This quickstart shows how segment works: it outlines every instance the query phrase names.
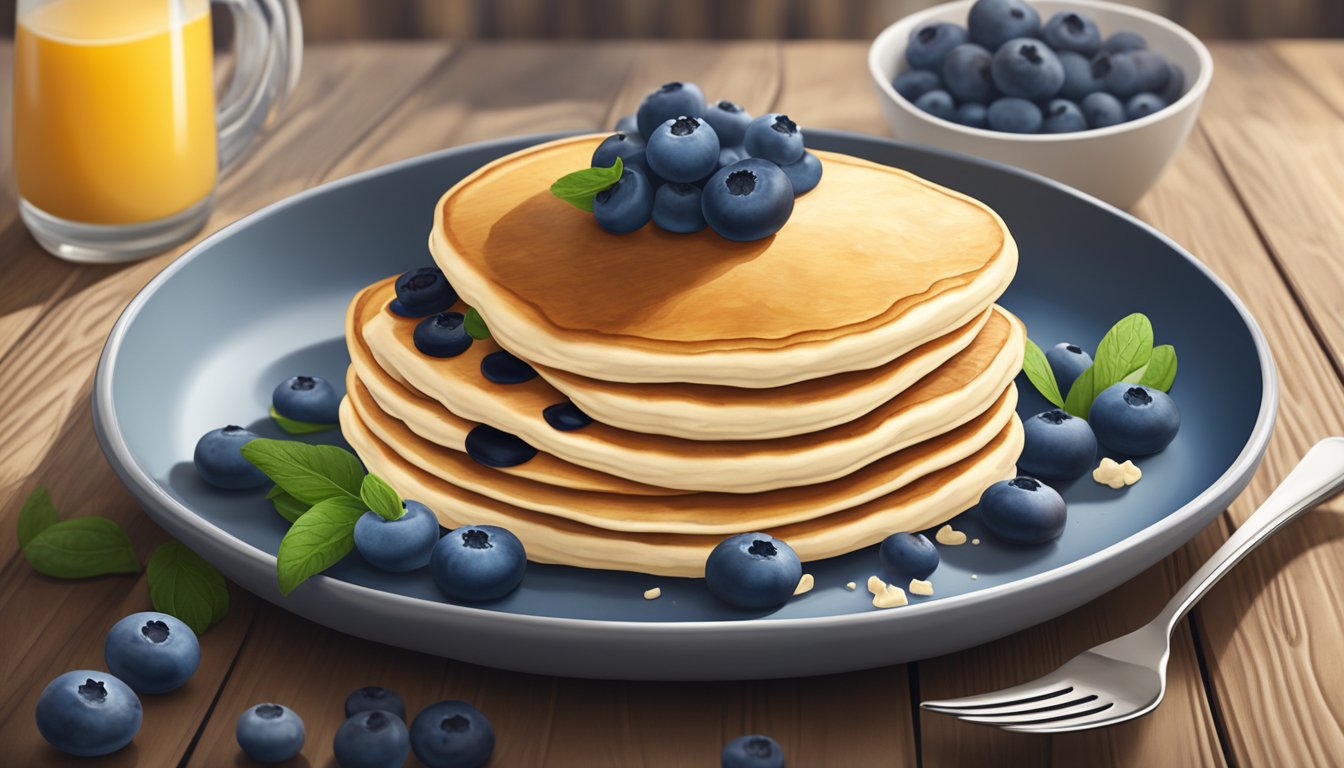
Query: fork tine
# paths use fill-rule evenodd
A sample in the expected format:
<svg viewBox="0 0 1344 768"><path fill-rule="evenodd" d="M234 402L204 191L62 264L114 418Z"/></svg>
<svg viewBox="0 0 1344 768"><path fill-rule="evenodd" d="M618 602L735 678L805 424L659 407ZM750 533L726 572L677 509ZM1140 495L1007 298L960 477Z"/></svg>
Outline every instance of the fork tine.
<svg viewBox="0 0 1344 768"><path fill-rule="evenodd" d="M1102 727L1132 719L1150 711L1152 707L1140 709L1131 709L1120 706L1113 706L1105 709L1068 719L1048 722L1015 724L1005 724L1001 726L1006 730L1016 732L1040 734L1064 733Z"/></svg>
<svg viewBox="0 0 1344 768"><path fill-rule="evenodd" d="M985 693L956 699L921 701L921 708L940 713L953 715L972 714L983 710L1008 706L1033 703L1065 695L1072 691L1072 687L1066 681L1059 679L1042 678L1020 685Z"/></svg>
<svg viewBox="0 0 1344 768"><path fill-rule="evenodd" d="M1006 726L1011 725L1028 725L1054 723L1063 723L1069 720L1086 717L1113 709L1115 702L1089 691L1086 695L1075 698L1076 693L1064 698L1069 699L1055 706L1031 708L1010 712L966 715L958 716L963 720L980 724Z"/></svg>

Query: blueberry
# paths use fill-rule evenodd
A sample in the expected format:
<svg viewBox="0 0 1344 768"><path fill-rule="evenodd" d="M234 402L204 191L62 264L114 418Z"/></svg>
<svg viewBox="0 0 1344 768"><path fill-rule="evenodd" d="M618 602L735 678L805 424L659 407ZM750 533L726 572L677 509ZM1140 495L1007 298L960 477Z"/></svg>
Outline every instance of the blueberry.
<svg viewBox="0 0 1344 768"><path fill-rule="evenodd" d="M399 768L405 763L410 751L409 732L403 720L390 711L374 710L354 713L338 729L333 740L333 751L339 768Z"/></svg>
<svg viewBox="0 0 1344 768"><path fill-rule="evenodd" d="M1108 93L1100 92L1090 94L1081 101L1080 107L1084 114L1090 128L1095 129L1119 124L1125 122L1125 112L1123 104L1115 97Z"/></svg>
<svg viewBox="0 0 1344 768"><path fill-rule="evenodd" d="M1082 372L1092 365L1090 354L1078 346L1067 342L1061 342L1045 352L1045 356L1061 393L1066 395L1074 382Z"/></svg>
<svg viewBox="0 0 1344 768"><path fill-rule="evenodd" d="M879 549L879 557L891 582L903 586L913 579L926 579L939 565L939 555L933 544L923 534L902 532L889 535L881 543Z"/></svg>
<svg viewBox="0 0 1344 768"><path fill-rule="evenodd" d="M492 725L483 713L463 700L439 701L427 707L418 714L411 725L410 732L411 746L417 758L428 768L479 768L489 761L495 747L495 733Z"/></svg>
<svg viewBox="0 0 1344 768"><path fill-rule="evenodd" d="M618 234L633 232L648 223L651 217L653 200L653 188L644 175L634 170L626 170L616 184L597 193L593 200L593 213L598 224L606 231Z"/></svg>
<svg viewBox="0 0 1344 768"><path fill-rule="evenodd" d="M692 83L672 82L663 85L657 90L647 95L637 111L637 125L639 134L647 139L651 137L656 129L668 120L684 116L696 118L702 117L706 110L706 103L702 92L698 86Z"/></svg>
<svg viewBox="0 0 1344 768"><path fill-rule="evenodd" d="M1044 111L1044 117L1041 129L1041 133L1062 133L1086 130L1088 126L1085 118L1078 105L1071 101L1064 99L1052 99Z"/></svg>
<svg viewBox="0 0 1344 768"><path fill-rule="evenodd" d="M436 267L423 267L403 273L395 282L396 299L392 306L396 313L409 317L422 317L444 311L457 302L458 296L440 269Z"/></svg>
<svg viewBox="0 0 1344 768"><path fill-rule="evenodd" d="M979 500L980 517L985 526L991 533L1007 542L1026 545L1043 543L1056 539L1063 531L1066 521L1066 504L1055 490L1033 478L1020 476L1014 479L997 482L984 491Z"/></svg>
<svg viewBox="0 0 1344 768"><path fill-rule="evenodd" d="M656 129L649 139L645 158L651 169L661 177L669 181L687 183L696 181L712 173L716 165L720 147L720 142L713 128L702 119L691 117L679 117L665 122Z"/></svg>
<svg viewBox="0 0 1344 768"><path fill-rule="evenodd" d="M1100 54L1115 54L1138 50L1147 49L1147 42L1141 35L1128 31L1121 31L1113 34L1103 41L1100 48Z"/></svg>
<svg viewBox="0 0 1344 768"><path fill-rule="evenodd" d="M946 90L953 95L958 102L969 102L990 103L998 94L992 77L992 65L993 55L986 49L976 44L964 44L953 49L946 58L942 70L943 80L946 84Z"/></svg>
<svg viewBox="0 0 1344 768"><path fill-rule="evenodd" d="M1144 92L1131 97L1125 104L1126 120L1136 120L1164 109L1168 105L1161 97L1155 94Z"/></svg>
<svg viewBox="0 0 1344 768"><path fill-rule="evenodd" d="M321 377L311 376L296 376L283 381L272 392L272 405L280 415L293 420L318 424L335 424L339 418L338 414L340 398L330 383Z"/></svg>
<svg viewBox="0 0 1344 768"><path fill-rule="evenodd" d="M1104 71L1099 75L1093 61L1075 52L1059 52L1058 57L1064 72L1064 80L1059 93L1060 97L1077 102L1089 94L1104 90L1105 86ZM1100 59L1099 62L1105 62L1106 71L1109 71L1109 59Z"/></svg>
<svg viewBox="0 0 1344 768"><path fill-rule="evenodd" d="M1087 421L1072 416L1055 408L1024 420L1025 440L1024 447L1018 462L1019 471L1032 476L1052 480L1070 480L1080 477L1093 467L1097 450L1097 441Z"/></svg>
<svg viewBox="0 0 1344 768"><path fill-rule="evenodd" d="M721 147L717 164L716 171L740 161L749 157L745 149L740 145Z"/></svg>
<svg viewBox="0 0 1344 768"><path fill-rule="evenodd" d="M543 411L543 419L553 428L560 431L572 431L581 429L592 423L592 419L575 405L569 401L548 406Z"/></svg>
<svg viewBox="0 0 1344 768"><path fill-rule="evenodd" d="M724 602L745 610L767 610L783 605L792 595L802 575L801 562L792 548L785 542L763 533L745 533L726 538L712 550L706 561L705 576L708 589Z"/></svg>
<svg viewBox="0 0 1344 768"><path fill-rule="evenodd" d="M936 70L940 68L948 53L954 48L968 41L967 29L959 25L945 22L927 22L911 32L905 53L907 62L914 68Z"/></svg>
<svg viewBox="0 0 1344 768"><path fill-rule="evenodd" d="M88 670L76 670L59 675L41 692L36 705L36 724L43 738L57 749L68 754L85 757L106 755L122 749L134 738L140 727L143 715L139 699L129 686L111 674Z"/></svg>
<svg viewBox="0 0 1344 768"><path fill-rule="evenodd" d="M943 83L941 77L936 72L925 70L913 69L901 73L893 80L892 84L897 93L909 101L913 102L921 95L933 90L943 89Z"/></svg>
<svg viewBox="0 0 1344 768"><path fill-rule="evenodd" d="M248 708L239 717L235 731L236 740L244 752L253 760L263 763L278 763L291 759L299 753L305 742L305 729L302 719L288 707L272 703L261 703Z"/></svg>
<svg viewBox="0 0 1344 768"><path fill-rule="evenodd" d="M652 216L653 222L662 229L676 233L691 233L700 231L706 227L701 202L702 193L700 188L692 184L682 183L668 183L659 188L655 194Z"/></svg>
<svg viewBox="0 0 1344 768"><path fill-rule="evenodd" d="M594 167L610 168L618 157L622 158L624 166L630 164L630 158L637 156L643 159L646 149L645 141L637 136L618 131L609 136L600 143L593 153L590 165Z"/></svg>
<svg viewBox="0 0 1344 768"><path fill-rule="evenodd" d="M246 460L240 452L241 447L259 436L235 424L208 432L202 436L195 447L193 458L196 469L205 481L219 488L234 490L260 487L269 483L269 478L259 469Z"/></svg>
<svg viewBox="0 0 1344 768"><path fill-rule="evenodd" d="M721 146L741 145L744 140L746 129L752 118L750 114L740 105L734 102L726 100L720 100L707 106L702 119L711 126L718 137Z"/></svg>
<svg viewBox="0 0 1344 768"><path fill-rule="evenodd" d="M382 686L366 686L355 690L347 698L344 705L344 715L348 718L359 712L378 710L390 712L405 722L406 712L404 700L398 693Z"/></svg>
<svg viewBox="0 0 1344 768"><path fill-rule="evenodd" d="M175 616L157 612L138 612L125 617L113 625L105 642L104 651L105 661L109 671L139 693L156 694L174 690L184 685L198 667L200 660L200 648L195 632Z"/></svg>
<svg viewBox="0 0 1344 768"><path fill-rule="evenodd" d="M1095 55L1100 48L1102 41L1100 32L1096 24L1089 18L1080 14L1071 12L1058 12L1047 21L1041 31L1041 38L1058 53L1068 51L1078 53L1088 57Z"/></svg>
<svg viewBox="0 0 1344 768"><path fill-rule="evenodd" d="M1120 99L1127 99L1141 92L1159 93L1166 87L1170 74L1166 59L1159 54L1145 50L1109 55L1109 70L1106 74L1106 90Z"/></svg>
<svg viewBox="0 0 1344 768"><path fill-rule="evenodd" d="M396 573L412 571L423 567L429 563L431 554L439 537L439 524L433 513L421 503L406 499L403 503L404 514L396 520L388 520L375 512L367 511L357 520L353 535L355 548L368 563L379 570Z"/></svg>
<svg viewBox="0 0 1344 768"><path fill-rule="evenodd" d="M454 357L463 353L472 345L473 339L467 332L464 324L465 316L460 312L443 312L424 319L418 323L412 334L414 344L418 351L428 356L440 358Z"/></svg>
<svg viewBox="0 0 1344 768"><path fill-rule="evenodd" d="M772 235L786 223L792 212L794 204L793 186L787 175L772 161L749 158L718 171L706 185L702 195L702 211L710 227L721 236L734 241L752 241Z"/></svg>
<svg viewBox="0 0 1344 768"><path fill-rule="evenodd" d="M1150 387L1121 382L1111 386L1098 395L1092 404L1088 419L1098 441L1108 449L1129 456L1144 456L1158 453L1170 444L1180 427L1180 415L1175 403L1166 393Z"/></svg>
<svg viewBox="0 0 1344 768"><path fill-rule="evenodd" d="M493 383L504 385L521 384L536 378L538 374L531 365L505 350L501 349L490 353L483 357L480 364L480 370L483 377Z"/></svg>
<svg viewBox="0 0 1344 768"><path fill-rule="evenodd" d="M1167 85L1158 95L1168 104L1174 103L1184 95L1185 78L1183 70L1172 62L1167 61L1168 75Z"/></svg>
<svg viewBox="0 0 1344 768"><path fill-rule="evenodd" d="M619 117L612 130L616 132L621 132L633 137L643 138L639 131L636 115L631 114Z"/></svg>
<svg viewBox="0 0 1344 768"><path fill-rule="evenodd" d="M990 128L999 131L1019 133L1037 133L1043 124L1043 116L1039 107L1033 102L1021 98L1005 97L996 100L988 107L987 120Z"/></svg>
<svg viewBox="0 0 1344 768"><path fill-rule="evenodd" d="M1057 56L1041 41L1025 38L1018 38L1005 43L993 56L991 71L995 84L1005 95L1039 101L1048 99L1058 93L1064 82L1064 69Z"/></svg>
<svg viewBox="0 0 1344 768"><path fill-rule="evenodd" d="M484 424L478 424L469 431L465 440L465 449L470 458L483 465L498 468L516 466L532 459L536 455L537 450L517 436Z"/></svg>
<svg viewBox="0 0 1344 768"><path fill-rule="evenodd" d="M787 115L772 113L755 118L747 127L743 142L743 146L751 157L763 159L781 165L795 162L802 157L804 150L803 132Z"/></svg>
<svg viewBox="0 0 1344 768"><path fill-rule="evenodd" d="M823 170L821 162L812 152L805 152L802 158L798 161L781 167L791 183L795 197L804 194L815 188L821 179Z"/></svg>
<svg viewBox="0 0 1344 768"><path fill-rule="evenodd" d="M1006 42L1014 38L1035 37L1040 31L1040 17L1036 10L1022 0L977 0L971 8L968 17L968 32L971 40L991 51L996 51Z"/></svg>
<svg viewBox="0 0 1344 768"><path fill-rule="evenodd" d="M452 598L469 601L485 601L503 597L516 589L522 581L526 565L526 554L522 544L515 535L505 529L493 526L462 526L443 536L434 547L430 562L432 576L436 584L443 593Z"/></svg>
<svg viewBox="0 0 1344 768"><path fill-rule="evenodd" d="M987 108L982 104L977 102L967 102L958 106L954 119L959 124L975 128L988 128Z"/></svg>
<svg viewBox="0 0 1344 768"><path fill-rule="evenodd" d="M955 119L956 105L954 99L948 92L941 90L935 90L924 94L914 101L915 106L925 112L941 119L951 121Z"/></svg>
<svg viewBox="0 0 1344 768"><path fill-rule="evenodd" d="M772 738L762 735L745 735L729 741L725 746L721 754L721 768L785 768L785 758L781 746Z"/></svg>

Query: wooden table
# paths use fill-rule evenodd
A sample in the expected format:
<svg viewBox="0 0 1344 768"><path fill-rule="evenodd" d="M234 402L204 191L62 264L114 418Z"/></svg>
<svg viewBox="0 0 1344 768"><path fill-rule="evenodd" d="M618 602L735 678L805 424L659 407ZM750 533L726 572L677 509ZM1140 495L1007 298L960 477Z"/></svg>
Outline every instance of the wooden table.
<svg viewBox="0 0 1344 768"><path fill-rule="evenodd" d="M979 648L902 666L813 679L697 684L597 682L501 672L378 646L313 625L235 588L229 618L203 636L203 665L185 689L145 699L144 727L131 747L97 764L155 766L244 764L233 738L234 718L249 704L269 699L292 705L308 724L307 765L327 765L344 695L359 685L381 683L402 691L412 710L441 698L465 697L489 715L499 733L496 766L710 766L725 740L745 732L770 733L786 747L790 766L949 765L1325 765L1344 756L1344 502L1308 514L1253 554L1204 600L1175 636L1168 699L1149 717L1107 730L1054 737L1015 735L918 712L919 699L961 695L1027 680L1100 640L1121 634L1149 619L1182 579L1239 524L1316 438L1344 431L1344 42L1216 44L1216 75L1198 127L1170 170L1135 211L1201 257L1239 293L1266 330L1282 373L1282 408L1266 460L1245 496L1186 547L1110 594L1051 622ZM608 127L659 82L682 78L742 101L757 114L783 107L802 124L887 135L867 79L863 43L714 43L362 44L310 48L301 85L283 118L252 157L224 182L210 231L286 195L376 165L457 144L541 130ZM34 574L16 549L15 522L23 497L45 483L65 515L108 515L126 526L142 558L165 538L115 479L93 439L88 401L99 349L121 308L175 253L122 267L76 267L45 255L17 221L12 179L0 195L0 693L0 765L64 765L37 735L32 714L36 695L49 679L68 669L101 665L102 635L119 616L150 607L142 576L62 582ZM9 135L2 135L0 165L10 179ZM10 75L0 72L0 101L8 112Z"/></svg>

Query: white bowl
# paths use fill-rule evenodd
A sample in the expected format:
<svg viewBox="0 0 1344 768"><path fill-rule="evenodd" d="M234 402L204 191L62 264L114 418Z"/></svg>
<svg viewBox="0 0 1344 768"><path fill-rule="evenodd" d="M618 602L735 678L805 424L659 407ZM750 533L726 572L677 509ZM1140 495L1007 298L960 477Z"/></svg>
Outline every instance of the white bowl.
<svg viewBox="0 0 1344 768"><path fill-rule="evenodd" d="M1031 170L1082 190L1121 208L1129 208L1151 187L1174 156L1193 127L1212 76L1213 64L1207 48L1192 34L1164 17L1132 7L1098 0L1043 0L1031 3L1044 21L1058 11L1078 11L1095 20L1104 36L1126 29L1144 36L1151 49L1164 55L1184 72L1187 91L1174 104L1146 117L1109 127L1066 134L1015 134L968 127L929 115L896 92L891 83L895 76L909 68L904 53L912 30L929 21L946 21L965 26L973 0L956 0L905 17L880 32L869 50L869 68L885 118L898 139L964 153Z"/></svg>

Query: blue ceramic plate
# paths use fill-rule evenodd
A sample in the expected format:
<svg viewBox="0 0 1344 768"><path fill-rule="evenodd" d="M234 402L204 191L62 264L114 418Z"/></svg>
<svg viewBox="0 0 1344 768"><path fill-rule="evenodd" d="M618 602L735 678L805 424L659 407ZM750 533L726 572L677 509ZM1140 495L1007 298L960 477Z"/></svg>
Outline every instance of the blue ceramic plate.
<svg viewBox="0 0 1344 768"><path fill-rule="evenodd" d="M1069 503L1069 525L1057 543L1030 549L1003 547L984 534L973 510L954 523L983 544L942 549L943 561L933 578L938 594L897 610L874 610L863 585L879 565L873 548L808 566L817 588L772 614L752 617L725 608L709 595L702 582L533 564L519 592L487 607L451 604L439 595L426 572L395 576L375 571L354 555L284 598L277 593L274 556L286 525L259 492L225 493L202 484L190 463L194 443L208 429L236 422L267 436L284 437L266 418L271 388L292 374L316 374L341 383L348 361L342 337L343 312L353 293L378 278L431 262L425 245L434 204L446 188L488 160L553 137L532 136L461 147L391 165L314 189L253 214L209 237L165 270L131 302L109 338L98 370L94 398L96 431L110 463L156 521L242 586L300 615L352 635L477 663L534 672L591 677L721 679L817 674L907 661L977 644L1056 616L1119 585L1180 545L1216 516L1245 487L1267 444L1277 404L1275 373L1264 337L1239 300L1201 264L1161 234L1113 208L1045 179L1001 166L882 139L810 130L810 144L897 166L979 198L1002 214L1021 248L1021 271L1002 301L1043 345L1066 339L1092 347L1116 319L1138 310L1152 317L1159 342L1175 344L1182 364L1173 394L1183 412L1182 432L1163 454L1143 461L1144 481L1119 493L1083 479L1060 489ZM1025 385L1020 410L1024 416L1045 409L1045 402ZM661 586L662 598L646 602L643 591Z"/></svg>

